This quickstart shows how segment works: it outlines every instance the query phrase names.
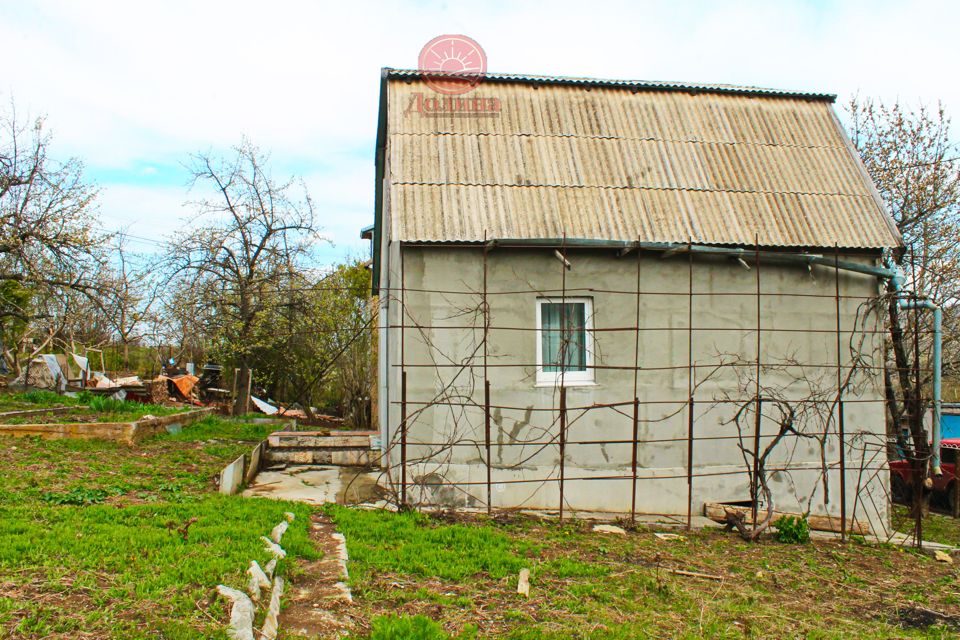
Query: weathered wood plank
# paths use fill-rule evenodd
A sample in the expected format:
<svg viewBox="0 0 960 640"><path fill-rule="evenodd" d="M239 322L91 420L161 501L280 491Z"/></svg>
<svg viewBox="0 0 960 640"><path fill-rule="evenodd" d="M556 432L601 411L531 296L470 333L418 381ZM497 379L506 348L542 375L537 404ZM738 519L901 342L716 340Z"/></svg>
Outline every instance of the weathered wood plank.
<svg viewBox="0 0 960 640"><path fill-rule="evenodd" d="M753 524L752 509L748 507L709 502L704 504L704 515L713 520L720 523L726 523L726 511L731 511L743 516L746 524ZM837 517L811 514L806 518L812 530L840 533L841 529L841 519ZM868 525L861 522L848 519L847 529L849 533L861 535L870 535L871 531ZM803 517L801 513L783 512L774 510L774 521L781 516Z"/></svg>

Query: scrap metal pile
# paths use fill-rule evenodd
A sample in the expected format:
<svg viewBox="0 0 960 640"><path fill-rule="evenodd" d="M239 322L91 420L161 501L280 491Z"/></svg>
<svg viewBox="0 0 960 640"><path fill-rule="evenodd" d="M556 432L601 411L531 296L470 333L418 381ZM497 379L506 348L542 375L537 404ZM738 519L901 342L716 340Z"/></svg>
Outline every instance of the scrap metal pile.
<svg viewBox="0 0 960 640"><path fill-rule="evenodd" d="M223 368L215 364L206 364L199 377L193 374L193 364L181 369L174 361L169 361L160 374L152 379L144 380L138 375L109 377L101 354L99 370L94 368L90 358L75 353L65 354L42 354L32 359L19 375L8 385L12 389L39 389L55 391L60 393L86 391L97 394L152 404L180 403L201 406L229 401L230 391L220 388Z"/></svg>

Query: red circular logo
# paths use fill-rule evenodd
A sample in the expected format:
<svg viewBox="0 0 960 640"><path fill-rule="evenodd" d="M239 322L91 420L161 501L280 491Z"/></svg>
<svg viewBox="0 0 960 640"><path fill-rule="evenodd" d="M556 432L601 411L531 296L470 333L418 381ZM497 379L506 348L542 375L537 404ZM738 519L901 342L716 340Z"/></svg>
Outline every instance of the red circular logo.
<svg viewBox="0 0 960 640"><path fill-rule="evenodd" d="M451 95L461 94L471 90L481 81L486 71L486 55L480 44L465 35L448 35L440 35L428 42L420 51L418 68L425 82L436 92Z"/></svg>

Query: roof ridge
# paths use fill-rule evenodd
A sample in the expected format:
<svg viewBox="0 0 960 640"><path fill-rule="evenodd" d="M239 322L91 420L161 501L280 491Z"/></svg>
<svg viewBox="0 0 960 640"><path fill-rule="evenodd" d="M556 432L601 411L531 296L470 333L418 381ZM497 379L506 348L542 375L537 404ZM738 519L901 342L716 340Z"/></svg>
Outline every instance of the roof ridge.
<svg viewBox="0 0 960 640"><path fill-rule="evenodd" d="M523 82L539 84L570 85L592 87L629 88L637 89L696 92L779 97L788 97L835 102L837 94L718 83L699 83L693 82L595 78L584 77L554 76L508 73L488 73L483 74L483 81L504 82ZM422 70L384 67L382 71L383 78L416 78L422 75ZM461 78L463 74L430 71L431 76ZM475 74L471 74L471 78L475 78Z"/></svg>

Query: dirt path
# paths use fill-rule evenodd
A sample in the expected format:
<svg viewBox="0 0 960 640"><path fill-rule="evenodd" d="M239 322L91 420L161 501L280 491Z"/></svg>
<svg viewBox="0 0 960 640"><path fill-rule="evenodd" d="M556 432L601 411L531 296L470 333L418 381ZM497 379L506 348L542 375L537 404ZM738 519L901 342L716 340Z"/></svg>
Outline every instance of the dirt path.
<svg viewBox="0 0 960 640"><path fill-rule="evenodd" d="M334 538L335 528L328 518L320 513L312 516L310 534L317 548L323 551L323 556L320 560L301 564L296 574L290 578L288 591L285 597L285 605L280 616L280 628L287 633L313 638L338 638L362 625L359 617L354 617L352 603L345 588L338 585L344 578L338 557L338 540Z"/></svg>

